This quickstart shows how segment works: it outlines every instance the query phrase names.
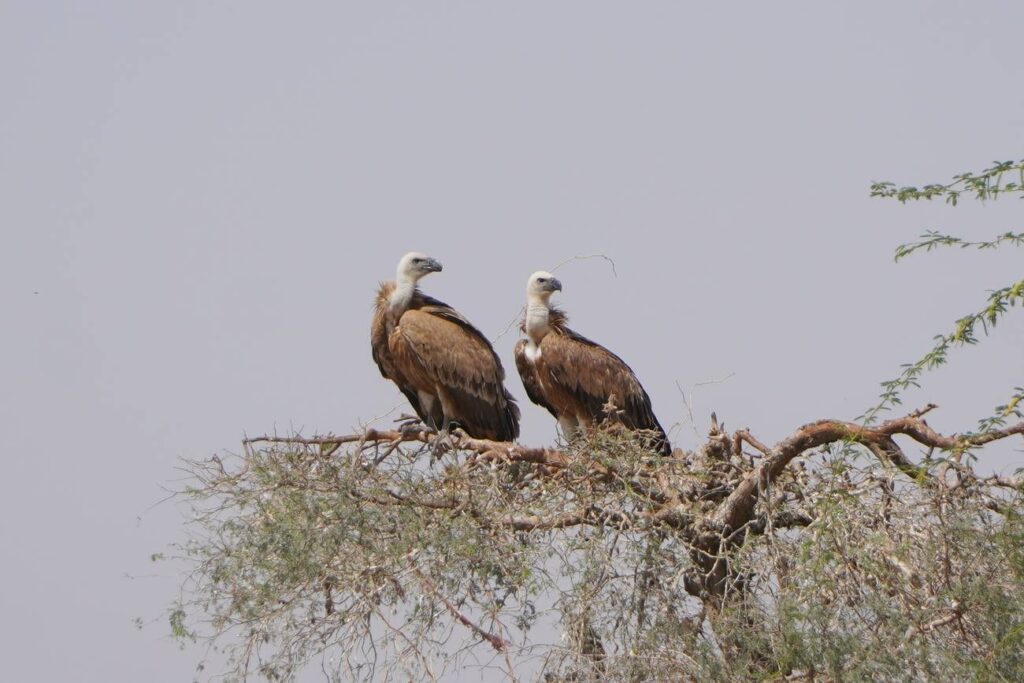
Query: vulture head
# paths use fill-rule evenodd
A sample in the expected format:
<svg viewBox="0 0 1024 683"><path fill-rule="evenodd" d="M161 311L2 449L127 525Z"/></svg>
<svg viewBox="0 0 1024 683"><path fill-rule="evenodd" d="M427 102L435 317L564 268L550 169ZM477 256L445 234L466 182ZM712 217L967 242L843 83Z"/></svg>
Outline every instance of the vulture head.
<svg viewBox="0 0 1024 683"><path fill-rule="evenodd" d="M546 302L555 291L562 291L562 283L550 273L545 271L537 271L530 276L527 287L527 294L530 299L540 299Z"/></svg>
<svg viewBox="0 0 1024 683"><path fill-rule="evenodd" d="M396 279L400 282L416 282L423 277L434 272L439 272L443 269L442 264L435 259L418 252L411 252L403 256L397 267Z"/></svg>

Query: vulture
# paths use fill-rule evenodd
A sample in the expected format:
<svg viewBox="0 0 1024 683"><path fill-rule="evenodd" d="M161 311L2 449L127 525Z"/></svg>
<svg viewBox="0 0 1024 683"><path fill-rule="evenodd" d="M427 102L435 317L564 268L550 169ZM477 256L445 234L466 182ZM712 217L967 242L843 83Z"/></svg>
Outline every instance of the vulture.
<svg viewBox="0 0 1024 683"><path fill-rule="evenodd" d="M550 295L562 289L561 282L548 272L540 271L530 276L527 286L527 309L521 328L526 335L515 347L515 361L529 399L548 410L556 419L566 437L571 438L583 429L610 419L618 421L631 430L644 430L649 434L644 440L646 446L663 455L671 454L671 447L667 437L652 410L650 398L629 366L611 351L579 334L567 326L567 315L549 303ZM615 405L614 414L608 414L608 403Z"/></svg>
<svg viewBox="0 0 1024 683"><path fill-rule="evenodd" d="M443 432L456 424L472 437L511 442L518 437L520 412L514 399L504 386L504 370L490 343L463 315L448 305L421 292L416 284L423 276L443 270L438 260L413 251L404 256L398 264L395 282L381 282L377 295L371 329L372 355L384 377L393 381L407 398L418 416L428 426Z"/></svg>

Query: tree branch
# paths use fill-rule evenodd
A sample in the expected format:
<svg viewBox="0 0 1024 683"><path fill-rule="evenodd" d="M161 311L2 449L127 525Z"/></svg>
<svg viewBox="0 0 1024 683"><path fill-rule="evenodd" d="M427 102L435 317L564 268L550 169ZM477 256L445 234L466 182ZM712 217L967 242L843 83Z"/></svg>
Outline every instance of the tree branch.
<svg viewBox="0 0 1024 683"><path fill-rule="evenodd" d="M1015 435L1024 434L1024 422L1002 429L976 434L960 436L945 436L932 429L920 416L935 406L930 406L925 409L904 417L887 421L876 427L868 427L861 424L832 420L823 420L802 426L794 434L775 445L771 450L771 455L760 465L745 476L743 480L720 505L713 519L727 529L735 529L751 520L760 491L765 490L783 471L792 460L808 450L839 441L848 441L864 445L878 456L882 455L907 474L917 479L926 471L909 461L891 437L898 434L906 435L923 445L938 448L956 453Z"/></svg>
<svg viewBox="0 0 1024 683"><path fill-rule="evenodd" d="M439 592L435 584L417 568L411 555L409 559L410 568L420 581L423 586L428 592L442 603L454 618L490 644L496 651L504 653L510 647L511 643L503 638L482 628L471 620L456 608L454 604Z"/></svg>

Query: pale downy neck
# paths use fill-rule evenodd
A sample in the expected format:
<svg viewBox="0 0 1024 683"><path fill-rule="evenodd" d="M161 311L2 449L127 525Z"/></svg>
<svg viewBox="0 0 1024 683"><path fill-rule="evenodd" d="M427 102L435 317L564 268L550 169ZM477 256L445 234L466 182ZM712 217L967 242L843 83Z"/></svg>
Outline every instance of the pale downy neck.
<svg viewBox="0 0 1024 683"><path fill-rule="evenodd" d="M549 296L529 294L525 319L526 323L526 332L530 340L535 344L539 344L547 333L550 331L549 318L549 305L547 300Z"/></svg>
<svg viewBox="0 0 1024 683"><path fill-rule="evenodd" d="M397 320L398 317L407 310L416 291L416 279L409 276L402 272L397 272L395 281L396 286L390 297L389 304L389 311L392 317Z"/></svg>

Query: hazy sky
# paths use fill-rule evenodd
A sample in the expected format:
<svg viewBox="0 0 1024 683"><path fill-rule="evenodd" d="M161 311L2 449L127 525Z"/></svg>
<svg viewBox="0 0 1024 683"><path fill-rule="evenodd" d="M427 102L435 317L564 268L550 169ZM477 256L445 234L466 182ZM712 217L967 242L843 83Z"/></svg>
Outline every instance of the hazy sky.
<svg viewBox="0 0 1024 683"><path fill-rule="evenodd" d="M147 558L183 536L181 512L171 504L148 509L178 477L177 460L236 448L243 433L345 431L404 404L370 359L368 329L373 292L407 250L422 250L444 262L445 271L422 282L425 290L458 308L494 340L516 316L529 273L577 255L603 253L615 261L617 277L601 258L571 262L557 271L565 289L559 297L578 330L617 352L634 367L677 446L698 443L677 384L692 395L697 429L704 432L709 411L772 442L813 418L858 416L901 363L916 359L953 319L982 305L986 291L1022 276L1022 253L942 253L893 264L892 248L931 227L986 237L1022 225L1019 200L978 207L908 206L868 198L870 180L927 183L1024 153L1023 3L1005 2L684 3L680 2L77 2L1 0L0 13L0 414L6 438L0 509L0 636L5 680L188 681L200 653L173 644L162 616L181 579ZM939 402L933 426L964 430L1024 380L1024 317L1017 310L992 339L934 375L910 403ZM523 409L523 442L550 443L555 421L527 401L511 360L514 329L495 343ZM1019 441L985 457L1007 469L1022 460ZM158 622L137 631L133 618Z"/></svg>

